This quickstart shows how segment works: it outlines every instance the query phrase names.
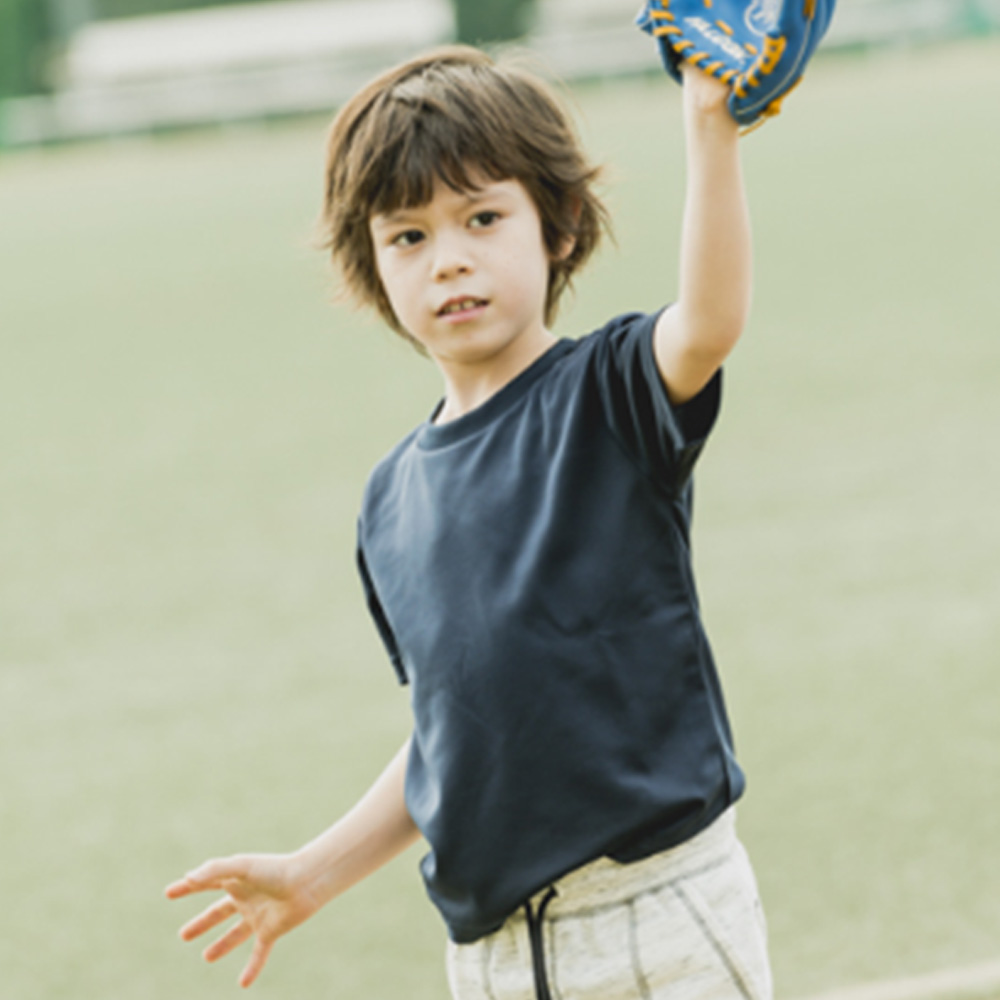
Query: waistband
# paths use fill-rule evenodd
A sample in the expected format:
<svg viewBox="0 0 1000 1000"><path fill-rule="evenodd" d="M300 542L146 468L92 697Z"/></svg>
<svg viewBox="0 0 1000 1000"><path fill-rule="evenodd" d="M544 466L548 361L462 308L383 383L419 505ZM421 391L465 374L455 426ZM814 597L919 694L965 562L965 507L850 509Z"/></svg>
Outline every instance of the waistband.
<svg viewBox="0 0 1000 1000"><path fill-rule="evenodd" d="M549 915L553 917L624 903L642 893L723 863L737 845L735 807L730 807L704 830L680 845L631 863L622 863L604 856L567 874L533 897L528 903L537 906L549 897L545 905Z"/></svg>

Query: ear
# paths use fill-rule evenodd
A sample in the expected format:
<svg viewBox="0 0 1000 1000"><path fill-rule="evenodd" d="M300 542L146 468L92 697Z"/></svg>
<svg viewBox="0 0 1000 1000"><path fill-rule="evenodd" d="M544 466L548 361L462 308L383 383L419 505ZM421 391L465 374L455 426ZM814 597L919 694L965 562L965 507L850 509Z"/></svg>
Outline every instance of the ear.
<svg viewBox="0 0 1000 1000"><path fill-rule="evenodd" d="M557 251L553 256L554 262L563 262L569 258L576 246L577 240L574 235L568 235L563 238Z"/></svg>
<svg viewBox="0 0 1000 1000"><path fill-rule="evenodd" d="M567 260L574 250L577 244L577 238L575 234L567 234L561 241L558 249L553 259L560 262ZM571 207L572 217L573 215L574 231L578 228L580 219L582 212L582 201L578 198L574 198Z"/></svg>

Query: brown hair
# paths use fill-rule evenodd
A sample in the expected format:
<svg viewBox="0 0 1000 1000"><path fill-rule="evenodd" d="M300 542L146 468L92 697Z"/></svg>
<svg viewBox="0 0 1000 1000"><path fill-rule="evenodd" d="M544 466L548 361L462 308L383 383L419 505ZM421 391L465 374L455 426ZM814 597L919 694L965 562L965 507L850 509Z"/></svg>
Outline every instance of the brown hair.
<svg viewBox="0 0 1000 1000"><path fill-rule="evenodd" d="M326 146L325 197L320 225L322 242L339 266L348 291L362 304L373 305L394 330L410 339L394 314L378 274L369 227L370 216L427 204L437 179L457 191L473 190L475 177L522 182L541 217L543 241L551 259L544 322L552 324L560 297L610 226L606 210L592 189L599 172L587 162L570 121L550 88L538 76L467 46L449 46L429 52L384 73L363 88L339 111L330 128ZM570 241L573 245L568 255L559 254Z"/></svg>

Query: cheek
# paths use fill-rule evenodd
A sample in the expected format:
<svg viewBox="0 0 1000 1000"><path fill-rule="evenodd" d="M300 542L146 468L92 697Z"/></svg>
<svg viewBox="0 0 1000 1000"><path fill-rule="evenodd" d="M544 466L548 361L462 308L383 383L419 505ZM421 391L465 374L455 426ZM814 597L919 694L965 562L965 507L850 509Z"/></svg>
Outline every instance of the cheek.
<svg viewBox="0 0 1000 1000"><path fill-rule="evenodd" d="M409 337L420 342L415 331L420 324L420 312L421 300L419 290L415 291L411 287L414 281L412 268L401 267L396 263L379 264L376 270L380 284L398 329L406 332Z"/></svg>
<svg viewBox="0 0 1000 1000"><path fill-rule="evenodd" d="M521 264L525 274L524 283L532 288L534 299L544 300L547 294L550 273L552 264L550 257L540 240L533 254L524 254Z"/></svg>
<svg viewBox="0 0 1000 1000"><path fill-rule="evenodd" d="M376 258L376 272L384 293L397 312L404 285L404 274L399 267L380 258Z"/></svg>
<svg viewBox="0 0 1000 1000"><path fill-rule="evenodd" d="M550 268L550 260L539 231L532 226L525 226L521 232L496 255L493 262L494 273L506 284L516 284L523 294L535 298L540 288L543 296L547 287Z"/></svg>

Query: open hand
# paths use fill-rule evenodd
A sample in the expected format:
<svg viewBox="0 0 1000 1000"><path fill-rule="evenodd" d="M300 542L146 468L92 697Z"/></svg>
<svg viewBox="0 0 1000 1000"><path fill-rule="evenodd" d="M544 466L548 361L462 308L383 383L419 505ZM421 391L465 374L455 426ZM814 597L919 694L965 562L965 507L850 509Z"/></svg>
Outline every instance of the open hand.
<svg viewBox="0 0 1000 1000"><path fill-rule="evenodd" d="M240 986L249 987L260 974L277 939L303 922L318 909L320 904L299 886L292 855L259 854L238 856L208 861L165 889L168 898L177 899L203 891L218 890L227 894L181 928L180 937L189 942L238 914L241 920L204 950L203 957L210 962L218 960L251 938L255 938L252 953L239 979Z"/></svg>

